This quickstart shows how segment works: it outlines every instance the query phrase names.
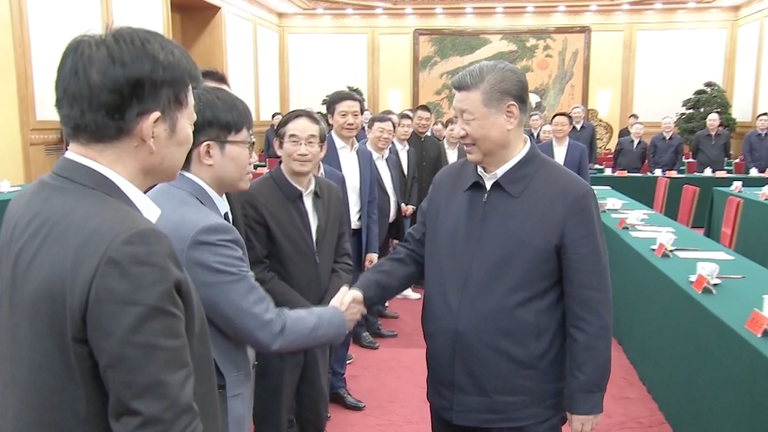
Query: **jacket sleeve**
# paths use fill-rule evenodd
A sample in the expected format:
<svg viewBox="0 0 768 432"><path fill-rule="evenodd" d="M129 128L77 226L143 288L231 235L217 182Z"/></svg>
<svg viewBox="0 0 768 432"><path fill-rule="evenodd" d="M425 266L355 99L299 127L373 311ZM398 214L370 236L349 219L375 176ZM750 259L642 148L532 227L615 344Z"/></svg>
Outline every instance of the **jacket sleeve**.
<svg viewBox="0 0 768 432"><path fill-rule="evenodd" d="M657 163L656 156L657 145L658 140L654 137L652 137L649 144L648 151L648 158L647 156L649 171L652 172L657 168L661 168L661 165Z"/></svg>
<svg viewBox="0 0 768 432"><path fill-rule="evenodd" d="M184 264L199 293L209 322L231 337L261 352L288 352L341 342L346 335L345 320L341 312L335 307L316 307L290 310L276 307L272 299L253 277L238 242L242 242L234 227L225 223L211 223L200 228L191 237L183 260ZM269 281L279 286L281 294L291 289L274 277ZM268 264L262 267L263 271L268 272Z"/></svg>
<svg viewBox="0 0 768 432"><path fill-rule="evenodd" d="M582 151L581 156L579 160L579 174L587 183L591 183L589 168L588 151Z"/></svg>
<svg viewBox="0 0 768 432"><path fill-rule="evenodd" d="M340 211L338 234L334 256L334 261L331 273L330 280L324 303L327 304L343 285L348 285L352 283L352 277L353 263L351 255L349 233L350 227L348 207L344 205L343 200L339 194L338 201L335 205Z"/></svg>

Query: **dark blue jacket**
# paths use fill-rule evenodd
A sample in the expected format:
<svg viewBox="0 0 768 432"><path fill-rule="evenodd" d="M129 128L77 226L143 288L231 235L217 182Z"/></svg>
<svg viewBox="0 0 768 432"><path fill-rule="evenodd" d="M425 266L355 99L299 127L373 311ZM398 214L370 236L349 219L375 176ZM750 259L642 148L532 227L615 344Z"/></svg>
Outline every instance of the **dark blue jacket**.
<svg viewBox="0 0 768 432"><path fill-rule="evenodd" d="M677 170L680 166L683 154L683 149L682 138L677 134L671 134L668 140L663 133L659 133L651 138L648 150L648 163L650 173L660 168L664 172L672 170Z"/></svg>
<svg viewBox="0 0 768 432"><path fill-rule="evenodd" d="M583 144L574 140L569 140L566 155L563 166L567 168L582 178L588 183L590 183L588 148ZM554 159L553 142L552 140L540 143L538 146L542 153Z"/></svg>
<svg viewBox="0 0 768 432"><path fill-rule="evenodd" d="M765 134L761 134L756 130L752 130L745 135L742 146L742 151L747 171L754 167L757 168L759 172L765 172L768 167L768 138Z"/></svg>
<svg viewBox="0 0 768 432"><path fill-rule="evenodd" d="M607 252L597 202L593 191L588 183L574 180L574 175L533 147L516 165L500 177L488 193L475 165L463 159L442 169L435 178L430 191L420 208L418 220L390 255L362 274L357 284L369 306L383 302L414 282L423 270L425 291L422 320L427 350L427 395L434 413L455 424L486 428L518 427L537 423L568 411L580 415L601 414L611 361L611 294Z"/></svg>

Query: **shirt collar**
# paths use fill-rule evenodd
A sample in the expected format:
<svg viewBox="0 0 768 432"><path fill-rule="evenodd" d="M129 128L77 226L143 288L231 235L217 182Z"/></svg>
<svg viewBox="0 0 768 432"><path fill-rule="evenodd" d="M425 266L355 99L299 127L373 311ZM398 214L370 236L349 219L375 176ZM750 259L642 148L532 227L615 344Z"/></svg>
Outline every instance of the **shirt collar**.
<svg viewBox="0 0 768 432"><path fill-rule="evenodd" d="M161 213L161 209L155 203L133 184L109 168L101 164L83 156L76 154L70 150L65 152L64 157L88 167L98 172L106 177L122 190L122 191L134 204L146 219L155 224Z"/></svg>
<svg viewBox="0 0 768 432"><path fill-rule="evenodd" d="M285 173L283 170L283 174L290 184L292 185L301 192L303 196L308 196L314 194L316 184L315 179L313 174L310 179L310 184L306 190L294 182L289 176L285 175ZM281 169L282 171L282 164Z"/></svg>
<svg viewBox="0 0 768 432"><path fill-rule="evenodd" d="M553 148L567 148L567 147L569 143L569 137L566 137L564 144L561 146L556 144L553 137L552 144L553 142Z"/></svg>
<svg viewBox="0 0 768 432"><path fill-rule="evenodd" d="M395 140L393 140L393 142L396 146L399 151L406 151L409 149L409 145L407 141L401 144L399 141Z"/></svg>
<svg viewBox="0 0 768 432"><path fill-rule="evenodd" d="M446 138L445 140L444 138L443 143L445 150L450 151L458 151L458 147L460 144L461 143L457 143L452 149L448 144Z"/></svg>
<svg viewBox="0 0 768 432"><path fill-rule="evenodd" d="M389 154L389 148L388 148L381 154L380 154L370 145L369 141L366 145L371 153L374 160L385 160L388 158Z"/></svg>
<svg viewBox="0 0 768 432"><path fill-rule="evenodd" d="M318 177L325 178L325 172L323 163L321 162L319 165Z"/></svg>
<svg viewBox="0 0 768 432"><path fill-rule="evenodd" d="M514 157L503 165L493 173L486 173L482 167L478 165L476 170L486 184L490 181L495 181L499 179L525 156L528 152L530 148L530 139L525 135L525 142L526 142L522 150Z"/></svg>
<svg viewBox="0 0 768 432"><path fill-rule="evenodd" d="M224 196L220 196L205 182L201 179L195 175L187 171L181 171L181 175L183 175L188 178L192 180L203 188L213 200L219 211L223 217L225 213L230 213L231 218L231 213L229 205L227 201Z"/></svg>
<svg viewBox="0 0 768 432"><path fill-rule="evenodd" d="M332 131L331 134L337 149L341 149L346 148L349 146L334 132L336 131ZM357 138L353 138L353 146L351 151L353 152L357 152L359 145L356 139Z"/></svg>

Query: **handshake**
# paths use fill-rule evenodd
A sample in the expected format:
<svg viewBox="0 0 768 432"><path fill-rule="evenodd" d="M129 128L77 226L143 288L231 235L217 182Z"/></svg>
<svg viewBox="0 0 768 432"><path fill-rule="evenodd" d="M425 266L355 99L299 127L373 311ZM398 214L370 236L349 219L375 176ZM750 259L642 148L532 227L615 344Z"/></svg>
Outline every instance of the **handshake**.
<svg viewBox="0 0 768 432"><path fill-rule="evenodd" d="M329 305L338 309L342 312L346 320L346 326L348 331L350 331L366 312L363 301L364 299L362 293L356 289L350 289L348 285L344 285L332 299Z"/></svg>

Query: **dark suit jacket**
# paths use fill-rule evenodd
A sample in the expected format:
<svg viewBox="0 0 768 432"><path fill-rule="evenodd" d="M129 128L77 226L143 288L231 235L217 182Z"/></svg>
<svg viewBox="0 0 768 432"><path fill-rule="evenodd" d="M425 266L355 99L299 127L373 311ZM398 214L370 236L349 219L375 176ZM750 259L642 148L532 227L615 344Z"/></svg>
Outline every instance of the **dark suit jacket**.
<svg viewBox="0 0 768 432"><path fill-rule="evenodd" d="M418 166L416 149L409 144L408 151L408 160L407 175L403 174L402 163L396 144L393 143L390 147L390 154L394 156L398 163L398 173L397 175L401 193L401 197L404 203L416 207L418 204Z"/></svg>
<svg viewBox="0 0 768 432"><path fill-rule="evenodd" d="M360 172L361 221L362 247L362 251L363 255L371 253L378 254L379 250L377 207L376 185L374 174L376 170L369 150L363 146L358 145L357 155ZM327 149L326 154L323 160L324 164L335 169L343 174L336 145L332 135L329 132L326 143ZM364 255L362 258L364 263Z"/></svg>
<svg viewBox="0 0 768 432"><path fill-rule="evenodd" d="M441 148L441 161L443 165L444 166L445 166L449 165L446 151L444 142L440 142ZM466 154L462 145L459 143L458 145L457 143L458 153L457 161L466 158Z"/></svg>
<svg viewBox="0 0 768 432"><path fill-rule="evenodd" d="M99 172L62 156L50 172L20 192L10 203L0 231L0 390L0 432L33 431L76 431L80 432L129 431L218 431L222 427L210 340L203 307L167 237L148 221L119 187Z"/></svg>
<svg viewBox="0 0 768 432"><path fill-rule="evenodd" d="M487 191L475 165L465 160L449 165L437 175L417 221L390 255L362 274L356 285L363 292L366 305L380 304L414 282L424 271L423 330L427 348L427 395L434 413L461 425L486 428L510 428L528 425L568 412L582 414L600 414L611 365L611 292L607 253L599 211L592 188L534 147ZM508 246L512 244L525 245L525 252Z"/></svg>
<svg viewBox="0 0 768 432"><path fill-rule="evenodd" d="M230 207L231 215L231 222L243 239L245 241L246 235L242 211L242 202L241 204L242 197L242 193L226 193L225 196Z"/></svg>
<svg viewBox="0 0 768 432"><path fill-rule="evenodd" d="M647 158L648 146L646 142L642 140L639 141L637 146L635 147L633 138L630 136L622 138L618 141L614 150L613 165L613 170L625 170L632 173L638 173L641 169Z"/></svg>
<svg viewBox="0 0 768 432"><path fill-rule="evenodd" d="M539 144L542 142L540 138L541 127L539 130L536 134L530 129L526 129L525 128L524 133L528 136L532 143Z"/></svg>
<svg viewBox="0 0 768 432"><path fill-rule="evenodd" d="M274 126L270 125L270 126L265 132L264 143L263 150L265 158L277 158L279 157L275 151L274 146L275 130Z"/></svg>
<svg viewBox="0 0 768 432"><path fill-rule="evenodd" d="M409 146L414 148L416 153L417 169L417 198L416 207L418 207L427 194L434 178L437 173L443 167L441 143L433 137L429 135L422 137L415 132L413 132L408 140Z"/></svg>
<svg viewBox="0 0 768 432"><path fill-rule="evenodd" d="M715 171L723 170L725 166L725 160L730 157L731 149L730 150L731 143L730 142L731 136L729 132L725 130L717 130L714 136L705 129L696 133L693 138L691 144L692 157L696 160L697 172L703 172L707 167L711 167Z"/></svg>
<svg viewBox="0 0 768 432"><path fill-rule="evenodd" d="M746 134L743 140L742 151L747 171L753 168L757 168L759 172L765 172L768 167L768 139L766 138L766 134L761 134L756 128Z"/></svg>
<svg viewBox="0 0 768 432"><path fill-rule="evenodd" d="M390 197L387 191L382 176L377 168L376 171L378 206L378 228L380 242L380 246L386 246L390 239L401 240L403 232L402 215L399 205L403 203L400 191L398 176L397 172L401 169L397 157L390 152L386 159L394 189L396 205L395 218L391 225L389 221L390 203Z"/></svg>
<svg viewBox="0 0 768 432"><path fill-rule="evenodd" d="M324 177L328 180L335 184L340 191L343 198L344 203L346 207L344 208L349 208L348 199L348 195L346 187L346 183L343 174L339 171L323 163L323 169ZM347 213L347 219L349 218L348 211Z"/></svg>
<svg viewBox="0 0 768 432"><path fill-rule="evenodd" d="M352 283L352 260L350 255L348 212L344 206L341 193L331 181L317 176L313 201L318 218L316 246L313 240L302 196L302 192L290 183L281 169L273 169L252 183L243 203L249 240L248 247L251 267L257 280L273 298L278 306L296 309L329 303L342 285ZM256 253L259 247L266 253Z"/></svg>
<svg viewBox="0 0 768 432"><path fill-rule="evenodd" d="M620 139L626 137L631 136L631 132L629 131L628 127L625 127L618 131L618 139Z"/></svg>
<svg viewBox="0 0 768 432"><path fill-rule="evenodd" d="M569 137L573 140L582 143L587 147L589 155L589 163L595 163L597 150L596 135L593 124L587 121L584 121L580 130L574 126L569 133Z"/></svg>
<svg viewBox="0 0 768 432"><path fill-rule="evenodd" d="M590 180L588 154L588 150L584 144L574 141L569 139L566 155L563 166L575 173L590 184ZM547 141L538 145L539 149L546 155L554 159L553 141Z"/></svg>

